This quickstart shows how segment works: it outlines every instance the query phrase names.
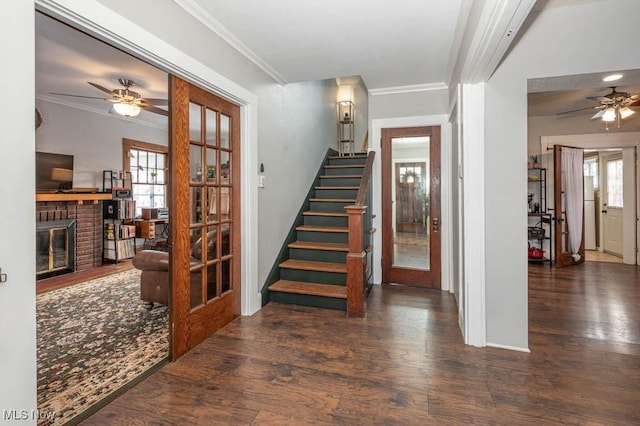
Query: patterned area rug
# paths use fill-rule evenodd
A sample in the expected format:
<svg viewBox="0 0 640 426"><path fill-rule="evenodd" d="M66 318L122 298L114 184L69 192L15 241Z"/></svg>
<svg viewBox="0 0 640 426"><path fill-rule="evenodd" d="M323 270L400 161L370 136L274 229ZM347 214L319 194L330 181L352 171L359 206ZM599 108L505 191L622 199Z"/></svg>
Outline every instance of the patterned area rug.
<svg viewBox="0 0 640 426"><path fill-rule="evenodd" d="M43 418L39 425L64 424L93 405L129 383L168 356L168 308L155 306L150 312L145 310L139 298L140 270L133 269L88 282L37 295L38 394L38 408Z"/></svg>

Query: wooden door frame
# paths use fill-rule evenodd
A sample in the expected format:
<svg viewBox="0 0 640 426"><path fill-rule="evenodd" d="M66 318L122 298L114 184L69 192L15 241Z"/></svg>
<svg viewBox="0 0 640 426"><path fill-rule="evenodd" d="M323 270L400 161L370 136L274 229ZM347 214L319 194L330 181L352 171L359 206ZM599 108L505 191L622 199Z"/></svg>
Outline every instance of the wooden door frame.
<svg viewBox="0 0 640 426"><path fill-rule="evenodd" d="M381 148L382 152L381 165L382 207L382 283L395 283L441 289L441 266L442 259L441 248L441 232L442 228L441 205L440 201L442 173L441 164L441 125L435 125L429 126L381 128ZM393 237L386 234L392 229L392 204L384 201L391 196L390 182L393 171L391 152L391 144L385 141L398 137L414 137L416 136L428 136L438 140L438 144L430 144L430 171L432 168L437 179L430 179L430 195L438 194L435 200L430 200L429 207L430 211L429 215L431 219L429 223L430 253L430 271L425 271L407 268L403 269L403 276L398 276L392 270ZM433 217L437 217L440 222L439 229L434 235L433 226ZM438 262L433 261L434 246L440 255ZM425 273L430 273L430 279L425 280Z"/></svg>
<svg viewBox="0 0 640 426"><path fill-rule="evenodd" d="M241 314L242 286L241 261L242 257L241 242L241 172L240 114L238 105L237 120L231 120L229 129L232 150L231 169L233 186L232 195L232 221L234 225L231 234L231 252L236 254L232 259L231 274L232 290L220 296L219 300L225 302L229 297L233 297L232 305L219 303L193 311L190 305L190 273L189 269L191 248L190 233L190 170L189 109L188 105L192 99L198 101L203 105L211 105L210 96L219 100L219 110L223 110L229 102L176 76L169 75L170 105L179 104L180 108L170 108L169 135L170 135L169 154L170 173L169 177L170 197L169 202L172 221L171 229L170 272L171 297L169 301L170 317L170 354L174 361L213 332L226 324L232 318ZM218 233L218 245L222 238ZM175 129L184 130L176 134Z"/></svg>

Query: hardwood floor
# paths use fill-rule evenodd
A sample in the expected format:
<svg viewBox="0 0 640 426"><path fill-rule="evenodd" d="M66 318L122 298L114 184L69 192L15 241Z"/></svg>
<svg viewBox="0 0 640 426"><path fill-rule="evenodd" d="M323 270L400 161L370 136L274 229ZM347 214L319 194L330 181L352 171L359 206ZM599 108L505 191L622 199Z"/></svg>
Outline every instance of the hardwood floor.
<svg viewBox="0 0 640 426"><path fill-rule="evenodd" d="M440 291L396 286L375 286L368 300L369 310L366 319L347 319L342 312L271 303L252 317L237 318L175 363L168 364L88 419L85 424L343 424L354 425L385 424L504 424L512 425L549 424L640 424L640 279L638 267L594 262L562 269L531 265L529 282L530 354L493 348L465 347L457 325L456 307L452 295Z"/></svg>

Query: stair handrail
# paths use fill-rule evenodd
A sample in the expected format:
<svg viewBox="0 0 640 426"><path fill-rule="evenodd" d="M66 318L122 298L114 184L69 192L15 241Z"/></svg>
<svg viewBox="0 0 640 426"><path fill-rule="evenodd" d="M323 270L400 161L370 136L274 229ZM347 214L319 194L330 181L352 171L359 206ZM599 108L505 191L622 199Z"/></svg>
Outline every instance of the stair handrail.
<svg viewBox="0 0 640 426"><path fill-rule="evenodd" d="M366 205L369 192L375 152L370 151L367 157L354 205L345 207L348 216L349 249L347 255L347 317L364 317L366 312L366 303L365 292L367 288L367 249L368 233L371 223L370 207Z"/></svg>
<svg viewBox="0 0 640 426"><path fill-rule="evenodd" d="M364 206L365 201L369 186L369 183L371 179L373 164L375 156L375 151L370 151L368 154L360 184L356 198L355 206Z"/></svg>

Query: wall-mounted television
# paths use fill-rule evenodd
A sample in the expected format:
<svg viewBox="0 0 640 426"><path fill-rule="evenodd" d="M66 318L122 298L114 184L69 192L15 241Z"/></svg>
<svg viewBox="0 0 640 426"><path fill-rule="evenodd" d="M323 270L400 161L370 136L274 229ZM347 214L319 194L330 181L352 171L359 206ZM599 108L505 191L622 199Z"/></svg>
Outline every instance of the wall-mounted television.
<svg viewBox="0 0 640 426"><path fill-rule="evenodd" d="M73 163L74 159L73 155L41 152L36 152L36 191L41 192L53 192L67 190L73 189Z"/></svg>

